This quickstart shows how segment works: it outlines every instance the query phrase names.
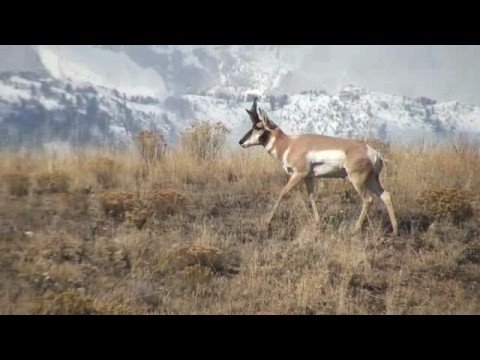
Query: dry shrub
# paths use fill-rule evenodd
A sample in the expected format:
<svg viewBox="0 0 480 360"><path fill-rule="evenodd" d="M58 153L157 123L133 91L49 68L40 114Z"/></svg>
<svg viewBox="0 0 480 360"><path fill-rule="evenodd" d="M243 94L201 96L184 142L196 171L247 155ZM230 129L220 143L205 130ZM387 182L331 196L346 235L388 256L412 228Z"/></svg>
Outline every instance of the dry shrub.
<svg viewBox="0 0 480 360"><path fill-rule="evenodd" d="M138 315L145 314L148 312L143 308L138 306L138 304L134 304L130 301L125 302L120 302L113 300L105 300L96 303L95 306L96 313L100 315Z"/></svg>
<svg viewBox="0 0 480 360"><path fill-rule="evenodd" d="M152 214L151 210L142 206L137 205L131 210L125 212L125 219L128 223L132 224L139 229L141 229L145 224Z"/></svg>
<svg viewBox="0 0 480 360"><path fill-rule="evenodd" d="M147 312L145 310L130 301L122 302L110 299L104 299L100 301L96 300L80 291L68 290L56 293L50 291L45 293L33 310L33 314L50 315L98 315L103 314L126 315L142 314Z"/></svg>
<svg viewBox="0 0 480 360"><path fill-rule="evenodd" d="M20 172L16 172L12 173L8 173L3 176L3 179L8 188L8 192L12 195L19 197L21 196L28 195L30 186L30 178L27 174Z"/></svg>
<svg viewBox="0 0 480 360"><path fill-rule="evenodd" d="M86 194L82 191L77 191L70 193L64 193L60 195L59 200L59 210L63 213L70 213L74 214L75 213L83 215L87 214L89 207L88 194Z"/></svg>
<svg viewBox="0 0 480 360"><path fill-rule="evenodd" d="M144 161L148 164L152 164L157 160L162 158L165 154L166 148L166 141L164 136L160 133L152 131L142 131L137 135L136 140L136 144L139 151Z"/></svg>
<svg viewBox="0 0 480 360"><path fill-rule="evenodd" d="M97 313L93 304L93 299L85 295L78 291L73 291L69 290L64 292L56 293L48 292L43 295L39 303L33 311L34 314L55 315L85 315L93 314Z"/></svg>
<svg viewBox="0 0 480 360"><path fill-rule="evenodd" d="M146 203L149 209L155 214L157 218L162 218L168 215L171 215L180 212L185 209L187 202L187 197L182 193L176 190L172 189L165 190L156 190L149 194L146 199Z"/></svg>
<svg viewBox="0 0 480 360"><path fill-rule="evenodd" d="M139 204L139 198L137 194L116 190L110 190L101 195L99 199L101 205L105 213L106 214L117 220L122 221L124 220L126 212L133 211Z"/></svg>
<svg viewBox="0 0 480 360"><path fill-rule="evenodd" d="M473 208L471 202L472 196L472 192L454 188L435 188L423 191L420 197L417 201L424 211L430 216L437 220L441 220L448 219L452 220L456 223L462 222L473 216Z"/></svg>
<svg viewBox="0 0 480 360"><path fill-rule="evenodd" d="M222 267L222 257L223 251L217 247L209 244L204 244L197 242L184 246L180 247L176 252L176 256L182 266L183 270L189 267L199 266L209 268L214 271L219 271Z"/></svg>
<svg viewBox="0 0 480 360"><path fill-rule="evenodd" d="M147 221L154 216L157 220L165 218L167 216L182 212L186 207L187 202L187 197L179 191L171 189L165 190L155 190L142 199L135 203L131 209L127 209L125 213L125 219L139 229L141 229Z"/></svg>
<svg viewBox="0 0 480 360"><path fill-rule="evenodd" d="M108 157L104 156L97 157L91 162L90 167L91 171L94 173L97 183L104 188L109 188L115 186L117 181L116 174L118 172L119 166L114 160Z"/></svg>
<svg viewBox="0 0 480 360"><path fill-rule="evenodd" d="M51 172L42 172L36 176L36 184L37 182L36 192L41 193L63 193L67 192L70 186L71 179L69 175L64 172L58 171Z"/></svg>
<svg viewBox="0 0 480 360"><path fill-rule="evenodd" d="M128 208L125 209L125 219L139 229L143 227L147 220L153 217L158 220L165 218L167 216L180 213L185 209L188 202L186 196L182 193L176 190L170 189L165 190L155 190L141 199L137 198L138 201L132 203L128 203ZM120 202L115 198L114 204ZM125 195L121 195L120 197L125 197Z"/></svg>
<svg viewBox="0 0 480 360"><path fill-rule="evenodd" d="M187 266L182 270L178 273L184 278L186 284L199 284L208 282L214 274L213 270L209 267L202 266L197 264L198 265L193 265Z"/></svg>
<svg viewBox="0 0 480 360"><path fill-rule="evenodd" d="M29 250L29 254L34 258L41 258L50 260L59 263L69 261L75 263L79 263L83 257L83 248L80 239L75 238L68 234L64 233L60 233L47 237L40 243L33 243L31 248Z"/></svg>
<svg viewBox="0 0 480 360"><path fill-rule="evenodd" d="M476 265L480 265L480 240L477 239L468 245L463 251L457 260L458 264L468 264L468 263Z"/></svg>
<svg viewBox="0 0 480 360"><path fill-rule="evenodd" d="M176 274L180 275L186 279L198 277L205 278L215 274L220 274L233 273L234 268L237 264L238 260L218 247L202 241L199 240L183 245L176 244L167 251L163 251L161 255L156 257L152 267L155 274L163 277L167 275Z"/></svg>
<svg viewBox="0 0 480 360"><path fill-rule="evenodd" d="M226 141L226 136L229 132L229 130L223 123L219 122L212 124L205 121L201 121L189 126L186 130L181 133L180 138L182 148L195 158L199 160L204 160L214 158L222 151Z"/></svg>

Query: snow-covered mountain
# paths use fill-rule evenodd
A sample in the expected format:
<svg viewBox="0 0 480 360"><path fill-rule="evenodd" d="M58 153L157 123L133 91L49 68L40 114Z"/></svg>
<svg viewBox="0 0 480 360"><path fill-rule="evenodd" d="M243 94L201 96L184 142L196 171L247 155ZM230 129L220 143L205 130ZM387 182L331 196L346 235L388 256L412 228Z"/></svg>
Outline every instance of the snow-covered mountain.
<svg viewBox="0 0 480 360"><path fill-rule="evenodd" d="M239 89L261 93L281 88L282 82L293 72L299 69L303 60L312 50L312 46L285 46L271 45L267 46L249 45L216 46L186 45L167 45L145 46L128 45L118 46L80 46L58 45L41 45L35 47L40 65L56 79L78 82L88 82L94 85L117 89L128 94L163 97L167 95L179 95L194 92Z"/></svg>
<svg viewBox="0 0 480 360"><path fill-rule="evenodd" d="M251 106L251 102L255 96L259 97L261 107L267 111L270 117L288 133L317 133L345 137L378 137L385 140L404 141L424 138L443 139L461 134L480 135L480 107L458 102L439 103L426 97L414 98L371 91L354 86L343 87L340 91L330 94L323 90L311 90L289 95L281 90L292 75L301 70L303 58L309 55L312 47L248 46L37 46L23 49L34 71L0 71L0 146L35 146L59 140L74 145L107 145L128 143L139 130L146 129L160 130L173 142L181 131L194 120L222 121L231 129L231 138L234 143L245 133L250 125L245 109Z"/></svg>

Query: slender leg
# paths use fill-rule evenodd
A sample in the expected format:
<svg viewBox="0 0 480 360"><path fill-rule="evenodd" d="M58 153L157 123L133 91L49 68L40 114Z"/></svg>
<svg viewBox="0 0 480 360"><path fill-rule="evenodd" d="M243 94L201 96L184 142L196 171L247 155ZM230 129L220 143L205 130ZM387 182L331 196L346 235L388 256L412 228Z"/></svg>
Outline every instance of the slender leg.
<svg viewBox="0 0 480 360"><path fill-rule="evenodd" d="M284 196L296 186L304 179L305 179L308 173L299 172L295 172L291 177L288 182L286 186L282 189L280 194L269 215L266 220L266 224L269 225L280 203Z"/></svg>
<svg viewBox="0 0 480 360"><path fill-rule="evenodd" d="M370 193L367 188L363 177L350 176L350 180L358 193L362 198L363 203L362 204L362 209L359 217L353 231L355 233L361 230L364 223L370 207L373 201L372 197Z"/></svg>
<svg viewBox="0 0 480 360"><path fill-rule="evenodd" d="M398 226L393 205L389 191L384 190L382 186L379 181L378 176L370 176L367 181L367 186L370 191L381 199L385 205L387 209L389 215L393 230L392 235L397 236L398 234Z"/></svg>
<svg viewBox="0 0 480 360"><path fill-rule="evenodd" d="M398 234L398 226L396 218L392 200L389 192L384 190L380 197L382 201L383 201L387 208L391 222L393 231L392 234L395 236L399 235Z"/></svg>
<svg viewBox="0 0 480 360"><path fill-rule="evenodd" d="M315 222L319 222L319 216L314 197L315 182L314 178L308 176L305 180L306 185L308 194L309 200L311 204L313 213L314 213Z"/></svg>

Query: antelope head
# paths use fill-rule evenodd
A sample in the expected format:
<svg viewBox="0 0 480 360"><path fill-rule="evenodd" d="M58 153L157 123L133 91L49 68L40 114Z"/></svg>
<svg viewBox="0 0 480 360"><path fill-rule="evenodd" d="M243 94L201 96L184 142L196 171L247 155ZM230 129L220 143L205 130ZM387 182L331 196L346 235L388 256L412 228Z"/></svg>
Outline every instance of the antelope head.
<svg viewBox="0 0 480 360"><path fill-rule="evenodd" d="M238 143L244 148L257 145L265 145L269 137L271 132L277 128L277 127L268 117L265 111L261 109L262 108L257 109L257 98L255 98L252 106L250 110L246 109L252 123L252 127Z"/></svg>

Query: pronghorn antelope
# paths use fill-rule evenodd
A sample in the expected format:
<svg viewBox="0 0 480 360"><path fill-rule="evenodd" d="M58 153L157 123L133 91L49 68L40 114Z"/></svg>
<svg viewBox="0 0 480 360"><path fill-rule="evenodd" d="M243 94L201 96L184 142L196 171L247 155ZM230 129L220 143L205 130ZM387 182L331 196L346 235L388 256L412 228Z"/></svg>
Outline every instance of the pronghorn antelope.
<svg viewBox="0 0 480 360"><path fill-rule="evenodd" d="M285 134L274 122L269 119L265 111L257 108L257 99L255 99L251 109L247 111L253 124L252 128L238 143L244 148L256 145L263 145L269 153L280 162L284 170L291 176L287 184L282 190L267 219L267 225L270 223L283 197L296 186L303 181L306 185L308 195L316 221L320 220L314 197L314 178L347 178L351 182L363 201L362 209L354 230L356 232L360 231L366 218L368 209L373 201L372 194L379 196L387 208L393 230L393 235L397 235L398 227L390 194L381 186L379 178L384 161L379 153L371 147L357 140L337 138L320 135L307 134L290 136Z"/></svg>

